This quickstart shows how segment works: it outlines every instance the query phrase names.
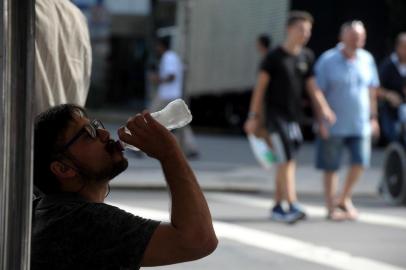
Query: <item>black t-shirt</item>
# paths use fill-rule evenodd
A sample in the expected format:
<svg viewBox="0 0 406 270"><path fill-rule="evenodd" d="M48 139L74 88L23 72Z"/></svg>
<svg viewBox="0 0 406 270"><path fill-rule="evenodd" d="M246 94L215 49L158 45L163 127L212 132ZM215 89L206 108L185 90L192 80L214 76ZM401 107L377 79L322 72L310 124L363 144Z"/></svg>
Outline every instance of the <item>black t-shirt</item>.
<svg viewBox="0 0 406 270"><path fill-rule="evenodd" d="M78 195L73 193L64 193L46 196L38 202L34 203L31 254L31 270L38 270L60 270L68 269L72 270L89 269L123 270L140 268L140 263L148 243L159 222L145 219L135 216L120 209L103 203L92 203L86 201Z"/></svg>
<svg viewBox="0 0 406 270"><path fill-rule="evenodd" d="M305 83L307 79L313 76L314 55L311 50L304 47L298 55L293 55L288 53L281 47L277 47L269 53L262 63L261 70L264 71L270 75L270 82L267 89L265 99L265 106L268 119L276 117L281 118L287 121L300 121L302 114L302 99L305 87Z"/></svg>
<svg viewBox="0 0 406 270"><path fill-rule="evenodd" d="M403 101L405 101L405 95L403 91L403 87L406 87L406 77L402 77L397 68L393 62L390 57L387 57L381 64L379 68L379 74L381 86L391 91L395 92L401 96ZM392 107L385 101L385 106L387 106L390 112L393 117L397 118L397 109Z"/></svg>

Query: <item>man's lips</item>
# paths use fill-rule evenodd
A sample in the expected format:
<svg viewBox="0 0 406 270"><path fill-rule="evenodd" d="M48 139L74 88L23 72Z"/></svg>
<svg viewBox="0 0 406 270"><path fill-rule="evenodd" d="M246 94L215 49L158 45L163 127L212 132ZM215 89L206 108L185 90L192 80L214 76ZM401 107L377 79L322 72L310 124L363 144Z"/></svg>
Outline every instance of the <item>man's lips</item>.
<svg viewBox="0 0 406 270"><path fill-rule="evenodd" d="M116 147L119 151L123 152L125 149L120 141L119 140L115 142L116 146Z"/></svg>
<svg viewBox="0 0 406 270"><path fill-rule="evenodd" d="M111 154L113 154L115 152L122 152L125 150L119 141L109 140L106 145L106 150Z"/></svg>

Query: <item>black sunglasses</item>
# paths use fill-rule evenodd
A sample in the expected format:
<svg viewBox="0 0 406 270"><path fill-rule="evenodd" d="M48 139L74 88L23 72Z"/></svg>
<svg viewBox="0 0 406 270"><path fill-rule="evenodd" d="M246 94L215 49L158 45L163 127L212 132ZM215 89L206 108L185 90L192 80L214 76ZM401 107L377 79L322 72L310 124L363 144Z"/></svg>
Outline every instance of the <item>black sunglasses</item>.
<svg viewBox="0 0 406 270"><path fill-rule="evenodd" d="M97 136L97 130L100 129L105 129L105 128L101 121L100 121L96 119L92 121L88 124L87 124L80 129L77 134L70 139L58 152L63 152L65 151L79 139L82 135L87 133L87 134L90 138L95 139Z"/></svg>

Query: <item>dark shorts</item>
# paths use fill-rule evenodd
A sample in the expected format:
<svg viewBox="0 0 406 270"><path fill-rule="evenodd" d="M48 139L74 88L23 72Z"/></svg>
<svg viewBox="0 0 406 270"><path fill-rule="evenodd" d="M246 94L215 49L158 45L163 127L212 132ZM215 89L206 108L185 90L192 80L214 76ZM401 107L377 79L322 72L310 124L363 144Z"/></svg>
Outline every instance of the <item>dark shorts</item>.
<svg viewBox="0 0 406 270"><path fill-rule="evenodd" d="M295 159L298 151L303 142L303 137L300 128L299 124L296 122L290 122L277 117L276 118L268 119L267 122L268 131L269 131L273 150L277 160L277 163L284 163L291 160Z"/></svg>
<svg viewBox="0 0 406 270"><path fill-rule="evenodd" d="M321 170L328 171L337 171L340 167L344 148L348 149L350 156L350 165L359 165L364 167L368 167L370 161L371 149L371 141L369 136L363 137L354 137L356 136L346 137L332 136L325 140L319 138L316 143L317 148L316 155L316 168Z"/></svg>

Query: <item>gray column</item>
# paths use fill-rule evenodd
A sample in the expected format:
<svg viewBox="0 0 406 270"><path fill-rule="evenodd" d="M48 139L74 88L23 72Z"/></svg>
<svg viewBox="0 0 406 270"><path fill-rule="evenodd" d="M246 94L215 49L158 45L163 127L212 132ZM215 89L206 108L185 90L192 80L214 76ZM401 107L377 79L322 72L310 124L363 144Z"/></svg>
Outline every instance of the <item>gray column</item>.
<svg viewBox="0 0 406 270"><path fill-rule="evenodd" d="M1 19L0 24L0 130L0 269L9 270L29 269L30 253L31 214L32 196L32 139L33 117L32 113L34 88L33 74L34 66L34 34L35 18L34 7L35 0L0 0Z"/></svg>

